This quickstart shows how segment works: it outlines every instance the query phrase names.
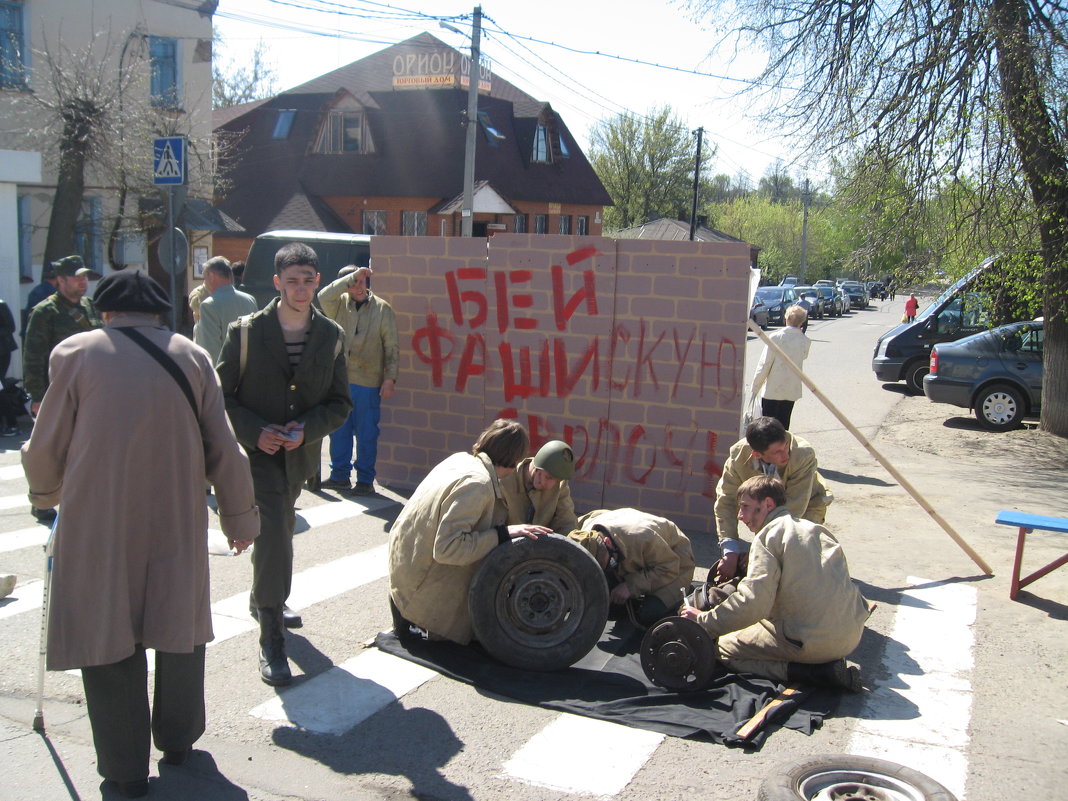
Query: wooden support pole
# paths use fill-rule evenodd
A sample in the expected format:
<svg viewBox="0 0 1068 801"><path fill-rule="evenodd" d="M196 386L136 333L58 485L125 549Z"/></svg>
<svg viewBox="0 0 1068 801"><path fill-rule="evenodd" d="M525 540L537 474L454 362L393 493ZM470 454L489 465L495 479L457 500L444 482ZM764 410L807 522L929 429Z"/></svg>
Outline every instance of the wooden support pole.
<svg viewBox="0 0 1068 801"><path fill-rule="evenodd" d="M919 492L874 446L866 436L849 421L831 401L827 398L789 357L750 318L747 325L776 355L780 359L797 375L804 384L899 484L975 563L987 575L994 575L993 571L977 552L958 534L942 516L938 514Z"/></svg>

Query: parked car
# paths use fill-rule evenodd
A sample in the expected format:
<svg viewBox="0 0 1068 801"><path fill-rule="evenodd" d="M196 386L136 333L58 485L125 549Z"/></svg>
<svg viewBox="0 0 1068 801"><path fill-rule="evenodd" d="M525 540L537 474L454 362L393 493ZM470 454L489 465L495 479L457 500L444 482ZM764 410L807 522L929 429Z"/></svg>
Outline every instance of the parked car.
<svg viewBox="0 0 1068 801"><path fill-rule="evenodd" d="M798 282L798 278L795 276L786 276L780 282L779 286L795 286Z"/></svg>
<svg viewBox="0 0 1068 801"><path fill-rule="evenodd" d="M784 316L786 309L796 301L796 294L791 286L763 286L756 289L756 297L767 307L769 318L769 324L784 325Z"/></svg>
<svg viewBox="0 0 1068 801"><path fill-rule="evenodd" d="M835 291L839 298L843 315L849 314L851 311L851 300L848 294L841 287L836 285L835 287Z"/></svg>
<svg viewBox="0 0 1068 801"><path fill-rule="evenodd" d="M849 297L851 308L858 308L863 309L868 307L868 294L863 284L859 282L847 281L842 283L841 287Z"/></svg>
<svg viewBox="0 0 1068 801"><path fill-rule="evenodd" d="M814 285L817 286L828 286L832 287L836 286L836 282L831 279L822 279L816 281Z"/></svg>
<svg viewBox="0 0 1068 801"><path fill-rule="evenodd" d="M937 343L931 351L929 372L923 379L923 391L932 402L947 403L972 410L980 424L989 430L1004 431L1016 427L1023 416L1036 415L1040 411L1043 374L1044 323L1040 320L1013 323L950 342Z"/></svg>
<svg viewBox="0 0 1068 801"><path fill-rule="evenodd" d="M814 288L823 300L825 313L830 316L842 317L843 312L843 305L848 305L847 301L838 293L833 285L826 285L817 283Z"/></svg>
<svg viewBox="0 0 1068 801"><path fill-rule="evenodd" d="M798 299L804 294L811 307L808 315L810 319L822 319L826 313L826 305L823 297L814 286L795 286L794 290Z"/></svg>
<svg viewBox="0 0 1068 801"><path fill-rule="evenodd" d="M769 324L769 315L767 307L759 297L754 295L749 316L752 321L762 329L766 329Z"/></svg>

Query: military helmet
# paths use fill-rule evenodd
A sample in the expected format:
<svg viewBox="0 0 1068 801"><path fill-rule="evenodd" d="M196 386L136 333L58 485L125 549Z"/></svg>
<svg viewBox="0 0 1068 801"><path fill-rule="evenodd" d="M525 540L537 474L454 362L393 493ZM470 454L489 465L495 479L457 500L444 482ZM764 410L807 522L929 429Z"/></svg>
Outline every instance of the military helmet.
<svg viewBox="0 0 1068 801"><path fill-rule="evenodd" d="M559 440L553 440L546 443L541 447L533 458L533 465L538 468L546 470L550 475L559 480L568 480L574 473L574 455L572 449L566 442Z"/></svg>

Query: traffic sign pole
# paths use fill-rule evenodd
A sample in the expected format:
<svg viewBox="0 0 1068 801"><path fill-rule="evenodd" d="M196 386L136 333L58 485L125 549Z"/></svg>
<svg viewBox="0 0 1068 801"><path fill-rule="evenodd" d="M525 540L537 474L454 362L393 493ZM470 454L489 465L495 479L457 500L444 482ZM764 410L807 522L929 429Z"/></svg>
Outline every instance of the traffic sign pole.
<svg viewBox="0 0 1068 801"><path fill-rule="evenodd" d="M169 276L169 290L171 299L170 326L172 331L177 331L177 309L175 265L177 262L177 244L175 235L174 216L174 185L167 187L168 206L167 235L170 241L170 254L175 264L165 265Z"/></svg>
<svg viewBox="0 0 1068 801"><path fill-rule="evenodd" d="M170 326L173 331L177 330L176 274L178 262L178 244L175 232L175 187L184 185L186 181L186 138L180 136L156 138L154 142L153 179L155 185L167 187L167 231L165 235L168 239L171 264L163 266L170 275L169 283L172 307L170 317Z"/></svg>

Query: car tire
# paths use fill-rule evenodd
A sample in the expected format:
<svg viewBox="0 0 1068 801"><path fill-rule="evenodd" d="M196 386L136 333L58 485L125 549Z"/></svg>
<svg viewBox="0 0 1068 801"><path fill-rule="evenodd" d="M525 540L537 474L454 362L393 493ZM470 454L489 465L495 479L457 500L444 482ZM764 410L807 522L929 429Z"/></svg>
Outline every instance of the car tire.
<svg viewBox="0 0 1068 801"><path fill-rule="evenodd" d="M942 785L924 774L905 766L881 759L843 754L808 757L780 766L762 782L757 795L758 801L812 801L816 799L881 799L888 801L956 801L956 797Z"/></svg>
<svg viewBox="0 0 1068 801"><path fill-rule="evenodd" d="M995 384L983 389L977 394L973 403L973 411L979 423L985 428L992 431L1007 431L1018 427L1026 409L1026 404L1019 390L1007 384Z"/></svg>
<svg viewBox="0 0 1068 801"><path fill-rule="evenodd" d="M609 602L607 581L595 558L581 546L567 538L554 533L532 540L525 538L513 539L496 547L480 564L472 579L468 596L469 609L475 638L487 652L503 663L527 670L552 671L566 668L586 655L598 642L607 621Z"/></svg>
<svg viewBox="0 0 1068 801"><path fill-rule="evenodd" d="M920 395L924 395L923 384L923 378L929 373L930 369L929 359L928 358L914 360L907 365L904 372L904 379L908 388L913 394Z"/></svg>

